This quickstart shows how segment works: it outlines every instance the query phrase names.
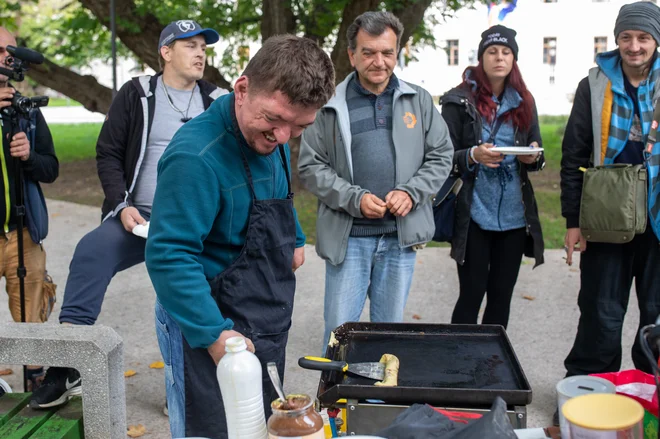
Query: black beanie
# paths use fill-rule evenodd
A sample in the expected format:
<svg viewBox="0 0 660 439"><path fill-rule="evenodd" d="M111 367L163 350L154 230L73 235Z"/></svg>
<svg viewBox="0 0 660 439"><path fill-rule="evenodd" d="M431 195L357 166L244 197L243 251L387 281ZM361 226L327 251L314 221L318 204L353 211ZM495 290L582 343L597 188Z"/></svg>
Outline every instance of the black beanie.
<svg viewBox="0 0 660 439"><path fill-rule="evenodd" d="M518 60L518 46L515 39L517 32L514 30L501 25L496 25L484 31L481 35L482 39L479 45L478 54L478 59L480 59L488 46L495 45L501 45L509 47L512 51L515 60Z"/></svg>

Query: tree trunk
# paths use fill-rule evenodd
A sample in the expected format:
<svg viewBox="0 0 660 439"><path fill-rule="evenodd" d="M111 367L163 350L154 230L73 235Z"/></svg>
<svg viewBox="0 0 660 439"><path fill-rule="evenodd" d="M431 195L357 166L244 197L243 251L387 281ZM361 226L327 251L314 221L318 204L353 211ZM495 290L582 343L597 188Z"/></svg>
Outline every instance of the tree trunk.
<svg viewBox="0 0 660 439"><path fill-rule="evenodd" d="M336 74L336 82L341 82L353 69L347 54L348 44L346 33L351 23L361 14L370 10L375 10L380 2L379 0L351 0L344 9L338 33L337 40L331 55L331 60L335 66Z"/></svg>
<svg viewBox="0 0 660 439"><path fill-rule="evenodd" d="M81 103L87 110L106 114L112 101L112 93L111 89L102 85L92 76L78 74L69 69L57 65L47 60L42 65L32 65L27 74L38 83L62 93L67 96Z"/></svg>
<svg viewBox="0 0 660 439"><path fill-rule="evenodd" d="M117 36L128 49L135 53L140 60L156 71L160 70L158 63L158 44L161 31L164 27L154 15L148 13L139 17L134 0L116 0L117 26ZM110 8L110 0L79 0L84 7L90 10L103 25L109 28L110 24L109 12ZM226 89L231 90L231 85L214 66L206 65L204 79ZM129 23L139 28L139 32L134 32L121 25L121 23Z"/></svg>
<svg viewBox="0 0 660 439"><path fill-rule="evenodd" d="M263 0L262 7L261 32L262 42L272 36L282 34L291 33L295 33L295 17L291 8L291 0Z"/></svg>
<svg viewBox="0 0 660 439"><path fill-rule="evenodd" d="M433 2L433 0L406 0L398 4L398 7L393 9L392 11L401 21L404 26L404 31L400 43L402 49L406 44L416 29L422 22L426 11Z"/></svg>

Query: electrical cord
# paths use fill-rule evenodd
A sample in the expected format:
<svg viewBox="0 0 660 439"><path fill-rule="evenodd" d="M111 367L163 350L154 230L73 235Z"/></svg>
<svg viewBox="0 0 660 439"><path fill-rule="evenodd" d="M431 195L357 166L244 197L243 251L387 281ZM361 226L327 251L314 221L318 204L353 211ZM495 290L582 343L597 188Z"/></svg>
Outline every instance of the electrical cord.
<svg viewBox="0 0 660 439"><path fill-rule="evenodd" d="M656 392L658 397L658 401L660 401L660 368L657 361L654 356L652 349L649 344L648 337L652 330L658 327L654 324L644 326L640 331L639 336L639 341L643 352L650 364L652 369L656 387ZM658 428L657 434L657 438L660 439L660 428Z"/></svg>

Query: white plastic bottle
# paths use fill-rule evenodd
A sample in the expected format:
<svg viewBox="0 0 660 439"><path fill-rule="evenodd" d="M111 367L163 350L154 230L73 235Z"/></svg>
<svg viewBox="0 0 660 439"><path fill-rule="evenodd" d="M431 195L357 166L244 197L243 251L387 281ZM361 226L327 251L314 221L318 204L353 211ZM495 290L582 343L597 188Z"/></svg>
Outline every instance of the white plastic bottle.
<svg viewBox="0 0 660 439"><path fill-rule="evenodd" d="M262 389L262 370L261 365L257 357L247 350L247 346L243 337L232 337L226 340L226 353L218 364L217 371L217 376L223 400L228 429L228 439L264 439L268 437L264 411Z"/></svg>

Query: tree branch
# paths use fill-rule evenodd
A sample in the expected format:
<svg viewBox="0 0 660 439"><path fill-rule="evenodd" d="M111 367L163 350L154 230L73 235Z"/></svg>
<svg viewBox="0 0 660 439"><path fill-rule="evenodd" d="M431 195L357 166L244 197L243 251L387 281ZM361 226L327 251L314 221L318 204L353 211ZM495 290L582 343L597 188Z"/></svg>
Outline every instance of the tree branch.
<svg viewBox="0 0 660 439"><path fill-rule="evenodd" d="M154 15L149 13L139 17L136 6L133 0L116 0L117 26L117 35L124 45L138 56L140 60L156 71L160 70L158 63L158 42L163 26ZM91 11L104 26L109 27L110 23L109 11L110 5L110 0L79 0L82 5ZM231 90L231 85L215 67L207 65L205 69L204 79L226 89ZM134 32L120 25L120 23L130 23L140 28L139 32Z"/></svg>
<svg viewBox="0 0 660 439"><path fill-rule="evenodd" d="M100 84L93 76L87 75L81 75L71 70L57 65L47 59L42 65L32 65L27 74L38 83L57 91L81 103L87 110L106 114L112 101L112 93L111 89Z"/></svg>

